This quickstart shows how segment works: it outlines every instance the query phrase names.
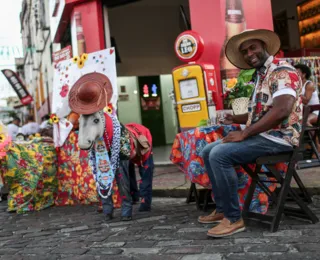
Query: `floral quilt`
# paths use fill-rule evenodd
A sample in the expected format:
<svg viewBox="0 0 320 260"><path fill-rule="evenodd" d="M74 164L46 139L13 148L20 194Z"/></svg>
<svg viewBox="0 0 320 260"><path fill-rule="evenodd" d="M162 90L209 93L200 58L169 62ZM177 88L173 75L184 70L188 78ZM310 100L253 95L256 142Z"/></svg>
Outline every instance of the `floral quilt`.
<svg viewBox="0 0 320 260"><path fill-rule="evenodd" d="M8 211L15 211L18 213L23 213L35 210L41 210L51 206L54 204L54 198L57 191L58 183L56 178L57 162L56 154L52 139L42 137L26 142L12 142L8 149L6 157L1 160L1 172L7 185L9 190L8 201Z"/></svg>

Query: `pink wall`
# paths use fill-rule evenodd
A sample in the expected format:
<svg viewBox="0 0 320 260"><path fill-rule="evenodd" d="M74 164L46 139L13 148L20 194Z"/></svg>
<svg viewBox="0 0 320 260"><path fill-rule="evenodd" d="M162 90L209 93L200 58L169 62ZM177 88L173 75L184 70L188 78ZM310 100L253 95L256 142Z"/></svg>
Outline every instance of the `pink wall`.
<svg viewBox="0 0 320 260"><path fill-rule="evenodd" d="M217 80L220 84L220 74L219 63L220 51L224 38L225 33L223 19L222 14L225 12L222 12L220 2L219 0L202 0L200 5L198 0L189 0L191 21L192 29L200 34L204 40L205 46L204 52L200 61L205 62L211 63L215 66L217 75Z"/></svg>
<svg viewBox="0 0 320 260"><path fill-rule="evenodd" d="M225 17L225 0L201 0L201 4L199 4L199 0L189 0L192 29L197 32L203 37L205 45L204 53L200 61L212 63L215 66L217 75L217 80L221 88L220 69L220 53L225 37L225 25L224 21ZM243 5L247 28L248 29L256 29L261 28L273 30L273 25L271 4L271 0L243 0Z"/></svg>
<svg viewBox="0 0 320 260"><path fill-rule="evenodd" d="M86 52L89 53L104 49L105 47L104 27L103 22L103 16L102 5L101 0L96 0L92 1L87 1L73 7L72 18L75 12L80 12L82 17L82 21L83 31L85 36L86 46Z"/></svg>

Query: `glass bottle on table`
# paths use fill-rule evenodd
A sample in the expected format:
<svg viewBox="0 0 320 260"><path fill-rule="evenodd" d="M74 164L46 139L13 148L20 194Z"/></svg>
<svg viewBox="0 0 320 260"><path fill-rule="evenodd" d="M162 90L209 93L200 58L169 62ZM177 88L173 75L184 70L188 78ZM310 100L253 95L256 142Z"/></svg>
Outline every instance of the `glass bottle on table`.
<svg viewBox="0 0 320 260"><path fill-rule="evenodd" d="M225 23L225 32L226 30L225 38L220 54L220 63L221 77L223 89L225 89L227 79L236 78L240 70L234 66L234 65L230 63L225 54L225 48L228 41L231 37L235 35L240 33L246 29L246 25L245 18L243 10L243 4L242 0L226 0Z"/></svg>

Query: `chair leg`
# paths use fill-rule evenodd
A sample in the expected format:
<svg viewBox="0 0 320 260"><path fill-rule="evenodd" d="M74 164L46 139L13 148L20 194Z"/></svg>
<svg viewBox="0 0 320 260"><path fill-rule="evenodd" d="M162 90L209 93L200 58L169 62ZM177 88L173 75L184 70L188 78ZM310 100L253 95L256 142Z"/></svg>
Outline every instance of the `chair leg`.
<svg viewBox="0 0 320 260"><path fill-rule="evenodd" d="M271 232L275 232L278 230L281 218L284 211L284 208L287 196L289 192L292 178L292 174L291 171L294 171L293 166L289 167L291 166L289 165L286 175L281 185L281 190L279 195L278 202L276 208L275 215L271 224Z"/></svg>
<svg viewBox="0 0 320 260"><path fill-rule="evenodd" d="M311 132L308 132L308 135L311 141L311 144L313 152L311 155L312 157L313 153L316 155L316 156L318 160L320 160L320 156L316 146L315 143L317 142L316 137L316 133L312 134Z"/></svg>
<svg viewBox="0 0 320 260"><path fill-rule="evenodd" d="M201 210L200 200L197 189L195 183L194 185L194 195L196 204L197 210Z"/></svg>
<svg viewBox="0 0 320 260"><path fill-rule="evenodd" d="M192 198L194 190L194 185L196 184L192 183L191 183L188 193L187 197L186 202L188 205L191 201L192 203L192 199L193 197Z"/></svg>
<svg viewBox="0 0 320 260"><path fill-rule="evenodd" d="M289 192L290 194L296 202L300 208L302 212L301 213L305 215L305 217L312 221L313 225L314 224L320 221L319 220L318 218L312 211L303 201L299 195L291 188L290 188Z"/></svg>
<svg viewBox="0 0 320 260"><path fill-rule="evenodd" d="M197 191L197 189L195 183L191 183L187 197L186 202L186 203L190 204L189 203L193 201L193 193L194 195L194 200L196 203L197 210L200 210L200 204L199 197Z"/></svg>
<svg viewBox="0 0 320 260"><path fill-rule="evenodd" d="M205 193L204 201L203 210L203 211L207 211L209 202L208 196L209 198L211 191L210 189L207 189Z"/></svg>
<svg viewBox="0 0 320 260"><path fill-rule="evenodd" d="M311 197L301 180L297 172L296 171L295 169L293 172L293 177L296 182L298 186L302 192L305 199L308 203L311 203L312 201Z"/></svg>

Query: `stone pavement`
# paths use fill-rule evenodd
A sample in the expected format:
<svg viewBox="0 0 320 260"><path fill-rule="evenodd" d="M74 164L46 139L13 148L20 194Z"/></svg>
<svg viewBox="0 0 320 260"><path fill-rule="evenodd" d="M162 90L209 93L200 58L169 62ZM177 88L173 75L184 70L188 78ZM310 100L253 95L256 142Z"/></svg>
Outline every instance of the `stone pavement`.
<svg viewBox="0 0 320 260"><path fill-rule="evenodd" d="M6 202L0 203L0 259L16 260L20 259L53 260L59 259L78 260L91 260L96 259L121 260L138 259L149 260L226 260L295 259L320 259L320 223L313 225L301 220L291 219L285 219L282 223L278 232L270 233L266 227L256 222L249 222L247 231L240 233L228 238L219 239L207 238L206 233L211 226L198 224L197 219L200 212L196 211L194 204L185 204L185 199L179 198L154 198L153 209L150 213L137 213L138 204L134 206L134 220L130 222L120 222L119 210L116 210L115 219L109 223L104 222L102 214L97 212L97 206L53 207L42 211L21 215L6 212ZM320 201L316 201L313 208L320 218Z"/></svg>

